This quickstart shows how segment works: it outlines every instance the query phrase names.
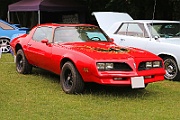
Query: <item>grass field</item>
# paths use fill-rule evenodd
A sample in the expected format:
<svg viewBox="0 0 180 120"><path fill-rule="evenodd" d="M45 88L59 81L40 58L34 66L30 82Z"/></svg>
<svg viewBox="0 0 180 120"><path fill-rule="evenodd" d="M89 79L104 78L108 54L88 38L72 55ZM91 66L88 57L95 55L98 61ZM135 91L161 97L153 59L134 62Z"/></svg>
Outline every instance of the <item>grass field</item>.
<svg viewBox="0 0 180 120"><path fill-rule="evenodd" d="M51 73L37 68L33 68L33 73L29 75L18 74L15 69L15 65L13 62L13 57L9 54L3 54L0 60L0 119L3 120L180 120L180 82L176 82L165 80L165 81L149 84L145 90L131 90L118 87L110 87L93 84L88 84L85 93L81 95L69 95L64 93L61 89L59 82L59 76L55 75Z"/></svg>

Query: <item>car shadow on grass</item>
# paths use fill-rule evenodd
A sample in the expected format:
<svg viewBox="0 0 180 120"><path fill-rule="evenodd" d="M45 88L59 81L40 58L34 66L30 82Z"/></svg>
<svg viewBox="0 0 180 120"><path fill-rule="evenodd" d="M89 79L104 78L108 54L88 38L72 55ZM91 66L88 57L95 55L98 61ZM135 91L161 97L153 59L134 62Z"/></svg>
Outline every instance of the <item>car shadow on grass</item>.
<svg viewBox="0 0 180 120"><path fill-rule="evenodd" d="M117 96L121 97L136 98L141 98L145 96L150 96L160 94L162 94L152 90L151 91L147 90L147 87L143 89L131 89L131 86L127 87L121 86L111 86L103 85L95 83L85 83L85 88L84 92L80 95L89 95L104 96L113 96L117 97ZM33 70L31 74L36 76L40 76L51 82L55 83L60 84L60 76L45 70L38 68L33 69Z"/></svg>
<svg viewBox="0 0 180 120"><path fill-rule="evenodd" d="M31 74L36 76L40 76L47 79L48 80L50 80L52 82L59 83L60 81L59 75L57 75L51 72L44 70L40 68L33 68L32 73Z"/></svg>
<svg viewBox="0 0 180 120"><path fill-rule="evenodd" d="M146 97L159 94L157 91L150 91L145 88L143 89L133 89L129 86L130 87L120 86L111 86L101 85L94 83L88 83L87 85L86 83L86 88L84 93L82 94L87 94L88 96L88 94L109 96L120 97L136 98L141 98L146 96Z"/></svg>

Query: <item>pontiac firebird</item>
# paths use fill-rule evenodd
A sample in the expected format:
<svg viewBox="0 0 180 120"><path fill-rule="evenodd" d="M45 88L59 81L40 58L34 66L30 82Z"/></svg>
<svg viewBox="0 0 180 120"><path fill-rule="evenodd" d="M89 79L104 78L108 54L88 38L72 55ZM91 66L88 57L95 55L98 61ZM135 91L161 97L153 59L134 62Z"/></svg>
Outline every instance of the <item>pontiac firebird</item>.
<svg viewBox="0 0 180 120"><path fill-rule="evenodd" d="M114 43L99 27L93 25L87 24L59 24L50 23L46 24L42 24L35 27L28 33L30 34L25 34L12 40L10 44L15 56L16 68L17 72L22 74L26 74L31 73L33 67L38 67L52 72L56 74L60 75L60 83L62 88L65 93L70 94L75 94L82 93L85 87L85 82L93 82L104 85L129 86L133 88L145 88L149 82L150 83L164 80L164 76L165 72L162 59L154 54L146 51L135 48L131 48L119 46Z"/></svg>

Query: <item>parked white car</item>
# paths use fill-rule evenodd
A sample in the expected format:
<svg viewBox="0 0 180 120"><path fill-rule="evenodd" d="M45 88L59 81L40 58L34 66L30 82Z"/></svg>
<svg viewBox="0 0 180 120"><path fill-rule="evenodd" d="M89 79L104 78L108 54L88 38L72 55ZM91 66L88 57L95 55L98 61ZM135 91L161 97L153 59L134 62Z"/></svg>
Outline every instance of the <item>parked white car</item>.
<svg viewBox="0 0 180 120"><path fill-rule="evenodd" d="M95 15L97 21L100 27L105 31L107 35L114 39L114 42L119 45L123 45L126 46L139 48L150 51L150 52L154 53L159 56L164 60L165 68L166 70L165 79L173 80L177 80L180 81L180 21L155 20L133 20L130 15L126 13L108 12L94 12L93 15Z"/></svg>

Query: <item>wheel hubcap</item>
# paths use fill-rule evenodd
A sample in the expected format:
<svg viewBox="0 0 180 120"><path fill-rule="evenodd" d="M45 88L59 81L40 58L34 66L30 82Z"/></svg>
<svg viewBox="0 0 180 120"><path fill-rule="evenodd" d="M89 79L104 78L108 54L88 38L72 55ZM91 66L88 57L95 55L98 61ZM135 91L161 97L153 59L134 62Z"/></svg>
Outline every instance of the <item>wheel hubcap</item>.
<svg viewBox="0 0 180 120"><path fill-rule="evenodd" d="M70 70L67 70L65 73L65 82L64 80L66 88L70 89L72 86L73 85L72 74Z"/></svg>
<svg viewBox="0 0 180 120"><path fill-rule="evenodd" d="M166 73L165 76L166 79L170 79L171 80L175 78L177 73L177 70L175 61L171 60L172 59L168 59L164 61Z"/></svg>
<svg viewBox="0 0 180 120"><path fill-rule="evenodd" d="M172 65L169 65L167 68L167 72L169 73L173 73L174 70Z"/></svg>
<svg viewBox="0 0 180 120"><path fill-rule="evenodd" d="M0 40L0 44L2 51L2 52L6 53L10 51L10 44L8 40L6 39L2 39Z"/></svg>
<svg viewBox="0 0 180 120"><path fill-rule="evenodd" d="M17 56L17 61L18 65L17 63L17 68L20 72L21 68L22 70L23 64L22 56Z"/></svg>

